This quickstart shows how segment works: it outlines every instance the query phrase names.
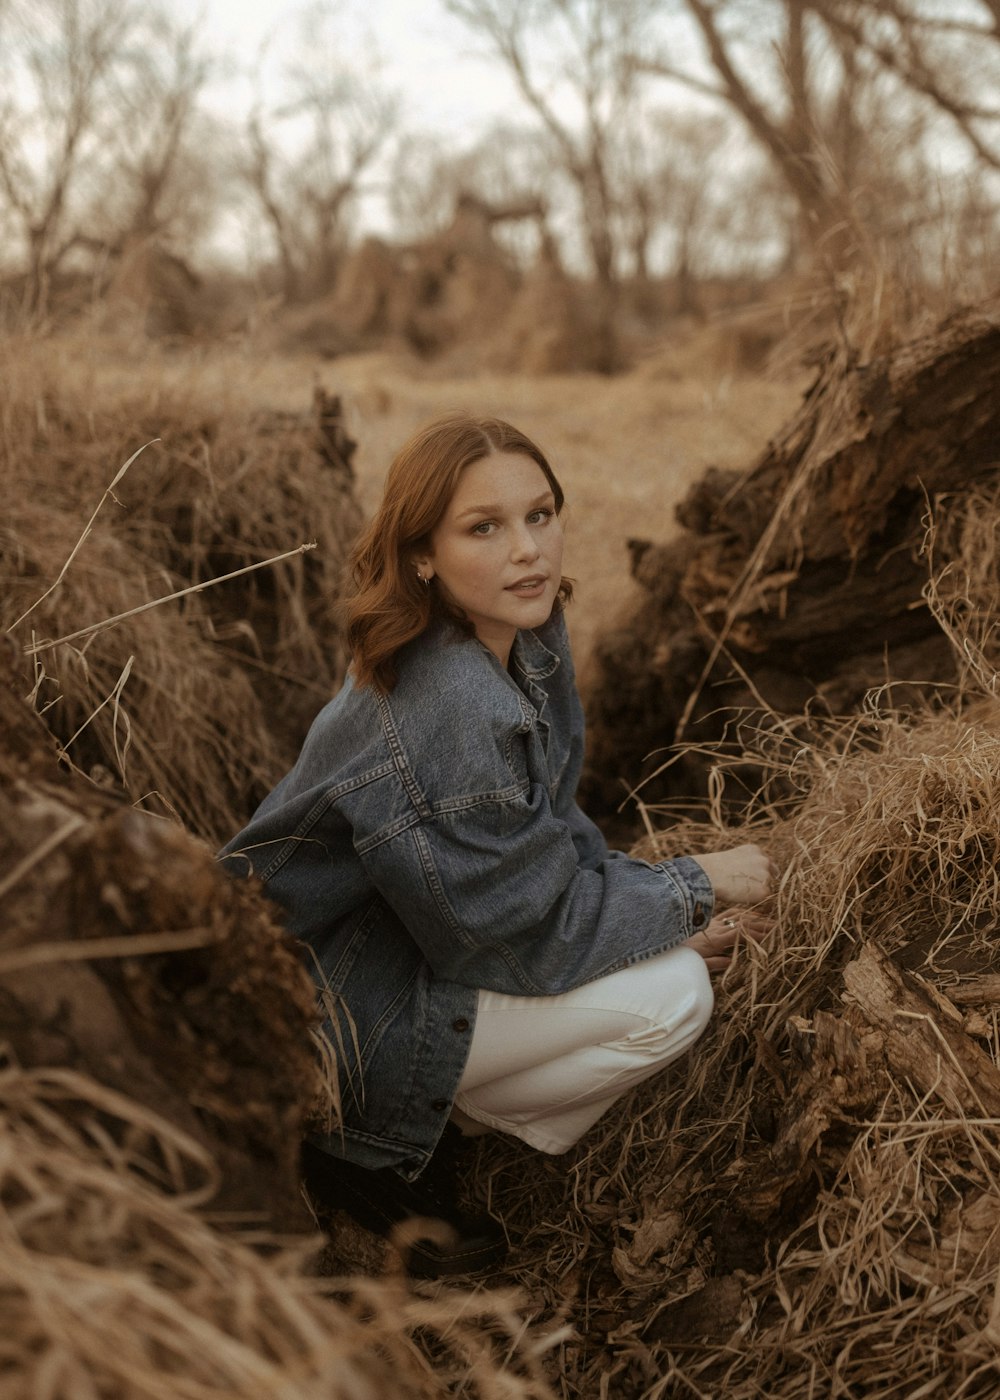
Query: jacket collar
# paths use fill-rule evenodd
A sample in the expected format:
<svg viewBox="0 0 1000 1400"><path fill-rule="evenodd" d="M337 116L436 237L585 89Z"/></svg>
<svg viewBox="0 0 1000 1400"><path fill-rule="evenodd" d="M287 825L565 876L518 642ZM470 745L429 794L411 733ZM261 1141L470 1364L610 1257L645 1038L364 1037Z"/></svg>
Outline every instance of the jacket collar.
<svg viewBox="0 0 1000 1400"><path fill-rule="evenodd" d="M555 672L561 663L560 657L548 648L533 631L519 630L516 634L511 653L510 663L526 680L539 680L547 678Z"/></svg>

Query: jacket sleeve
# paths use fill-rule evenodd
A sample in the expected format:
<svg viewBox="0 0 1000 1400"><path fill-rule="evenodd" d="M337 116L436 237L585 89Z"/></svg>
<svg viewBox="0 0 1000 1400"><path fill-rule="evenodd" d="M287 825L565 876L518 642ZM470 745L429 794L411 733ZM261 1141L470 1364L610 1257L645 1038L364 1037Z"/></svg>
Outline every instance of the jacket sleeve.
<svg viewBox="0 0 1000 1400"><path fill-rule="evenodd" d="M564 816L569 828L576 852L579 864L591 868L597 868L604 860L619 858L622 853L610 851L603 835L598 827L582 810L574 801Z"/></svg>
<svg viewBox="0 0 1000 1400"><path fill-rule="evenodd" d="M437 976L466 985L517 995L555 995L671 948L705 925L711 916L714 898L711 883L697 862L687 857L654 865L597 849L593 832L553 815L546 788L534 783L519 796L502 800L484 800L440 811L369 847L362 857L373 883L407 926ZM600 857L594 867L581 863L580 840Z"/></svg>

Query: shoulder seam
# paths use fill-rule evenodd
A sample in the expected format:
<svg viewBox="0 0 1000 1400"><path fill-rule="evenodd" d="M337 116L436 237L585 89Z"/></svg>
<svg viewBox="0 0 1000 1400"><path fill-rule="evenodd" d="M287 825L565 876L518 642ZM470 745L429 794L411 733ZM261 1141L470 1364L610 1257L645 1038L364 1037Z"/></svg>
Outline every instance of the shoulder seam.
<svg viewBox="0 0 1000 1400"><path fill-rule="evenodd" d="M406 760L405 752L394 724L386 696L380 692L376 692L376 700L385 736L397 772L404 789L421 818L425 819L432 815L432 810Z"/></svg>

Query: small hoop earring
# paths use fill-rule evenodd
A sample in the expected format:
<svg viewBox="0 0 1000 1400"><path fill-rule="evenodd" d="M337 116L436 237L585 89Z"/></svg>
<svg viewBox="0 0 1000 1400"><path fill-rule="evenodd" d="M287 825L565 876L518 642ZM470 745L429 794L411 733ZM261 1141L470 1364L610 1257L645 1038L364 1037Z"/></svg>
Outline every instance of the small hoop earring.
<svg viewBox="0 0 1000 1400"><path fill-rule="evenodd" d="M417 575L418 578L424 585L429 587L430 582L430 578L424 575L418 570Z"/></svg>

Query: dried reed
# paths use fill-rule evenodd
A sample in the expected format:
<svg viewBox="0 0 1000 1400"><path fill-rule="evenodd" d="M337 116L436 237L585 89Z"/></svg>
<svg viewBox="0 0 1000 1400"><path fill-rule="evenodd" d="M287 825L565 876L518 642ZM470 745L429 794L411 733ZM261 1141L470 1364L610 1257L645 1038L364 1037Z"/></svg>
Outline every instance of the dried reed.
<svg viewBox="0 0 1000 1400"><path fill-rule="evenodd" d="M319 1242L213 1228L199 1211L213 1198L217 1170L198 1144L168 1122L72 1070L25 1070L6 1060L0 1068L0 1361L0 1384L8 1400L68 1400L110 1394L154 1400L203 1400L270 1395L296 1400L377 1400L391 1394L404 1400L456 1394L487 1400L544 1400L550 1393L539 1373L546 1338L528 1333L513 1293L499 1290L410 1292L402 1278L327 1280L310 1274L310 1262Z"/></svg>

